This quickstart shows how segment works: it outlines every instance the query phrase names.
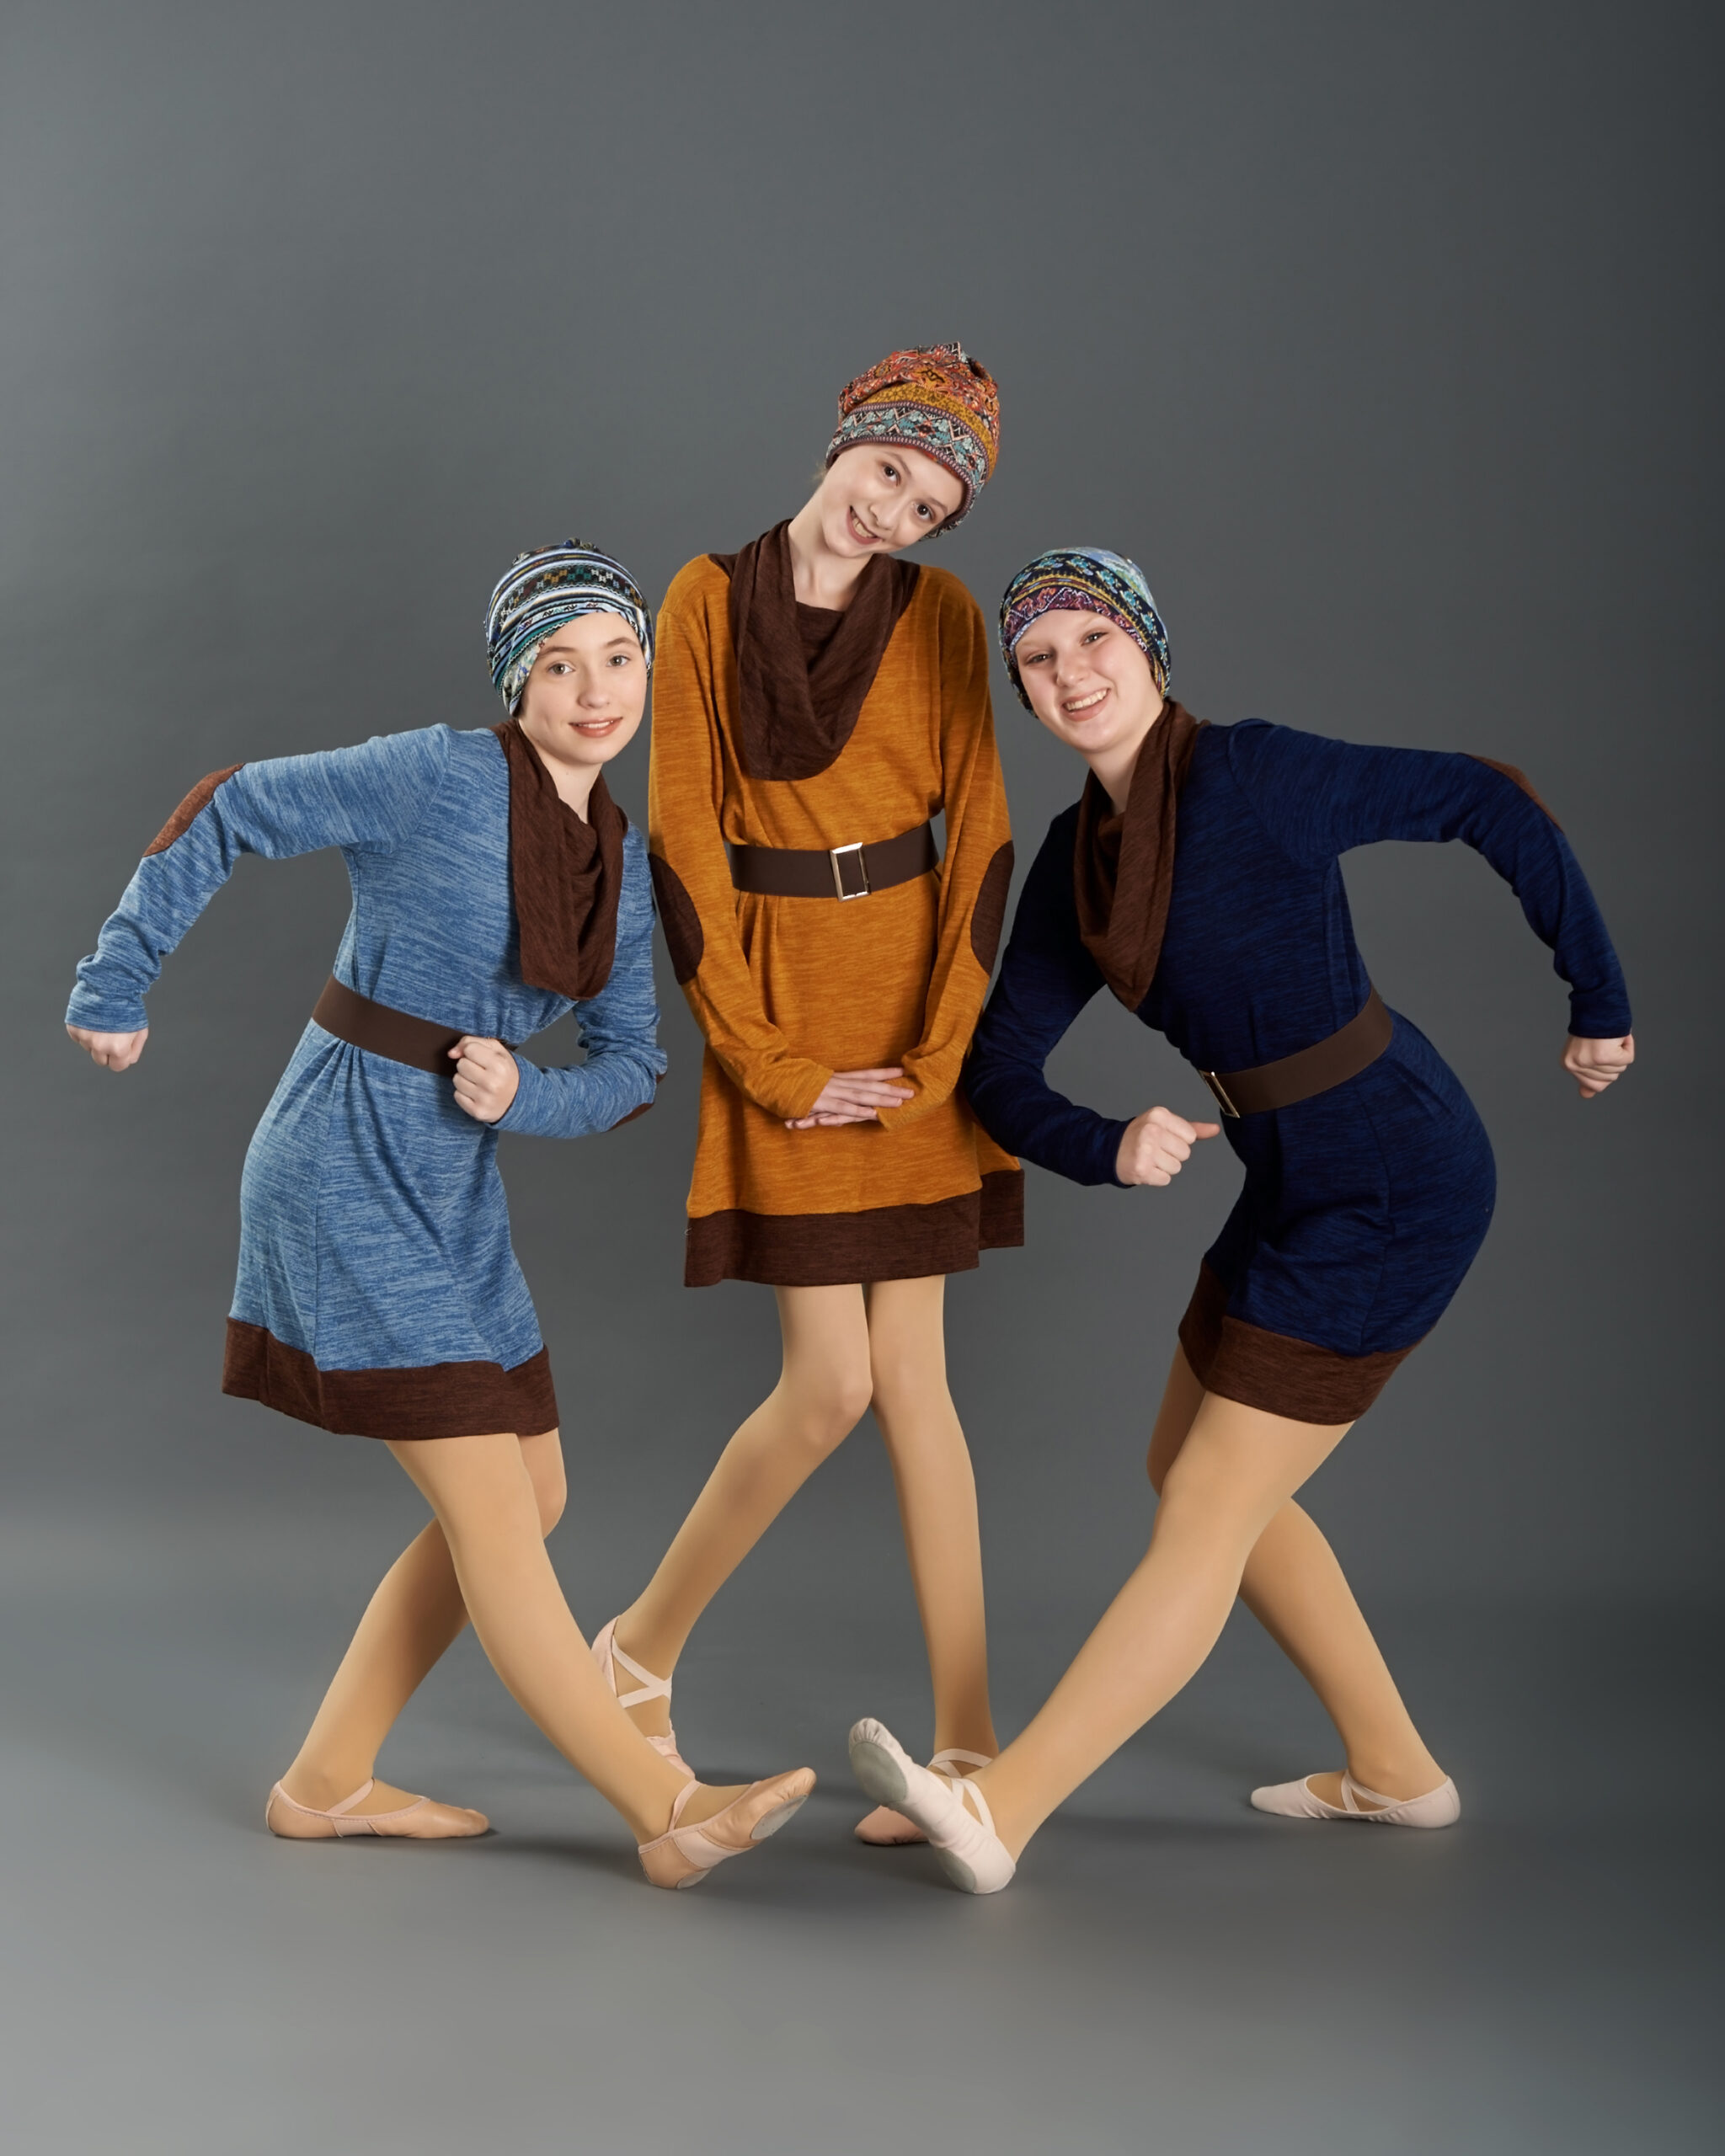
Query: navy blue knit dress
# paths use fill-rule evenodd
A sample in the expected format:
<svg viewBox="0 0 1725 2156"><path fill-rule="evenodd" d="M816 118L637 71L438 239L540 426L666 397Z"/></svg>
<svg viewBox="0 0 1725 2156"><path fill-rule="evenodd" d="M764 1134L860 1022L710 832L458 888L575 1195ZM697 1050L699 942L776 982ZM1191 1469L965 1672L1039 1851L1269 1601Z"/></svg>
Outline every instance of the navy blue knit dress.
<svg viewBox="0 0 1725 2156"><path fill-rule="evenodd" d="M1561 830L1517 771L1470 755L1361 747L1254 720L1199 731L1178 801L1177 841L1166 930L1150 990L1136 1012L1200 1070L1242 1071L1311 1047L1355 1018L1370 988L1354 937L1338 856L1378 840L1466 841L1509 882L1571 991L1571 1033L1599 1039L1628 1033L1632 1018L1620 968L1596 905ZM1495 1171L1485 1130L1458 1080L1415 1026L1396 1014L1391 1046L1362 1072L1315 1097L1223 1123L1247 1175L1239 1199L1207 1255L1179 1336L1193 1369L1210 1391L1297 1420L1328 1423L1357 1417L1446 1308L1482 1240L1493 1210ZM974 1111L999 1145L1077 1182L1109 1184L1125 1125L1056 1094L1043 1075L1047 1057L1104 979L1081 938L1073 881L1078 804L1055 818L1024 886L1000 977L976 1033L964 1083Z"/></svg>

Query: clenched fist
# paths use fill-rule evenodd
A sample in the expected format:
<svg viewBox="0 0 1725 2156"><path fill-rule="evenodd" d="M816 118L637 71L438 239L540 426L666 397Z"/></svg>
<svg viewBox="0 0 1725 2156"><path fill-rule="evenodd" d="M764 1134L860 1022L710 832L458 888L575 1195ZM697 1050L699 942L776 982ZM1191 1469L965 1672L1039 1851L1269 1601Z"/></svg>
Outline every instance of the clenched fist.
<svg viewBox="0 0 1725 2156"><path fill-rule="evenodd" d="M520 1071L513 1053L499 1040L465 1036L448 1052L456 1060L454 1087L457 1102L473 1118L487 1124L497 1122L506 1113L520 1086Z"/></svg>
<svg viewBox="0 0 1725 2156"><path fill-rule="evenodd" d="M66 1030L75 1045L88 1053L99 1066L121 1072L134 1065L142 1054L148 1033L147 1027L131 1033L104 1033L67 1025Z"/></svg>
<svg viewBox="0 0 1725 2156"><path fill-rule="evenodd" d="M1587 1102L1612 1084L1633 1063L1635 1052L1632 1035L1614 1039L1594 1039L1568 1037L1562 1058L1563 1069L1577 1080L1581 1099Z"/></svg>
<svg viewBox="0 0 1725 2156"><path fill-rule="evenodd" d="M1156 1107L1134 1119L1124 1132L1117 1153L1116 1172L1119 1181L1130 1185L1167 1186L1187 1161L1195 1143L1220 1134L1220 1123L1189 1122L1163 1107Z"/></svg>

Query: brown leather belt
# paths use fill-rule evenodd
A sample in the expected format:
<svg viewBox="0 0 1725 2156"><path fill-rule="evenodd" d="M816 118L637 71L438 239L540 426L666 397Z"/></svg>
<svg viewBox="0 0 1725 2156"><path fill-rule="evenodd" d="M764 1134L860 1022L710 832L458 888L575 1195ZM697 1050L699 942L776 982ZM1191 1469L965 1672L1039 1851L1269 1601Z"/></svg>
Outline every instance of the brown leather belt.
<svg viewBox="0 0 1725 2156"><path fill-rule="evenodd" d="M312 1011L312 1019L326 1031L352 1045L431 1074L453 1078L455 1066L447 1052L465 1036L462 1031L440 1026L365 998L331 977ZM611 1127L619 1128L646 1113L654 1103L650 1100L637 1106ZM504 1043L513 1051L516 1044Z"/></svg>
<svg viewBox="0 0 1725 2156"><path fill-rule="evenodd" d="M326 1031L351 1045L417 1069L452 1078L455 1066L448 1053L465 1033L393 1009L361 995L331 977L311 1013L313 1021Z"/></svg>
<svg viewBox="0 0 1725 2156"><path fill-rule="evenodd" d="M1370 1066L1388 1048L1393 1033L1393 1019L1373 987L1361 1011L1338 1032L1304 1050L1248 1070L1224 1074L1208 1070L1199 1071L1226 1118L1236 1118L1291 1106L1335 1087Z"/></svg>
<svg viewBox="0 0 1725 2156"><path fill-rule="evenodd" d="M887 841L809 850L728 845L734 887L756 894L853 899L913 880L938 866L939 857L931 825L927 823Z"/></svg>

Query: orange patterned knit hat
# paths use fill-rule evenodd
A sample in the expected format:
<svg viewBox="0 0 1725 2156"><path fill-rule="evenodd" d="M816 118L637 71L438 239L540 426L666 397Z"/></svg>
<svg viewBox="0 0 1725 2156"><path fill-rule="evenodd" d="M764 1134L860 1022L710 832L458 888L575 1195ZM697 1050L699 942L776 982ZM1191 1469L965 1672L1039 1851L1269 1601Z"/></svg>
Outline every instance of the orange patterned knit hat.
<svg viewBox="0 0 1725 2156"><path fill-rule="evenodd" d="M942 528L951 528L964 519L995 467L999 439L999 394L994 378L956 343L895 351L846 386L839 398L840 421L825 455L828 467L841 452L862 442L878 441L921 451L953 472L965 487L964 500Z"/></svg>

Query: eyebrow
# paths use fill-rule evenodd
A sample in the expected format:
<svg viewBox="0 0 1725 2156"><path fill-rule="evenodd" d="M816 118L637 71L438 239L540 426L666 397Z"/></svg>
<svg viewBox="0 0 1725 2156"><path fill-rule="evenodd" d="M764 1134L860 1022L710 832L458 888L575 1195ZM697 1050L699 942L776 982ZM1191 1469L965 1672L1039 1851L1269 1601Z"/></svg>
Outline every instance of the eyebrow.
<svg viewBox="0 0 1725 2156"><path fill-rule="evenodd" d="M625 630L609 638L601 648L607 651L619 647L636 644L638 640ZM577 651L581 648L575 643L560 643L554 637L542 646L542 653L558 651Z"/></svg>

